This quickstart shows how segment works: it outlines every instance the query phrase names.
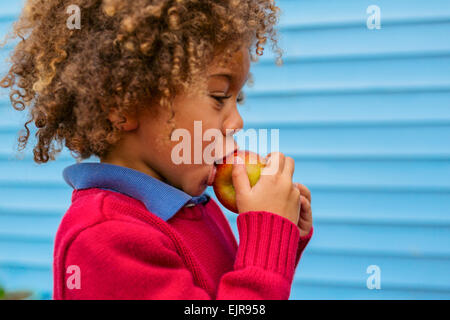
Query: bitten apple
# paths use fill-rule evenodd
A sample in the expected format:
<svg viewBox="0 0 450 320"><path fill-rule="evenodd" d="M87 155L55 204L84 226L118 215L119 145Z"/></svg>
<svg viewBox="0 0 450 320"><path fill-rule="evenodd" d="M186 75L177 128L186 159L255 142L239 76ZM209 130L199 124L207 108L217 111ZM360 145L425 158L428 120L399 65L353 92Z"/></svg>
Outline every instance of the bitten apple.
<svg viewBox="0 0 450 320"><path fill-rule="evenodd" d="M235 213L238 213L238 209L236 203L236 195L232 180L232 169L235 158L233 157L240 157L245 165L250 184L252 187L256 184L260 177L262 168L265 166L265 160L255 153L250 151L237 151L225 159L222 164L217 164L215 177L212 185L216 195L221 204L229 210Z"/></svg>

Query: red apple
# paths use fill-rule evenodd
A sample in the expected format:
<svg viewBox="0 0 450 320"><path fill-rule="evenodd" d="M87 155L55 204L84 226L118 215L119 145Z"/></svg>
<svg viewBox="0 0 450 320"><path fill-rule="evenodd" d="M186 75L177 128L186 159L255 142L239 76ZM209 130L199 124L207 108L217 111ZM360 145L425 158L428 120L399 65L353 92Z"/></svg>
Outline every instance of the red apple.
<svg viewBox="0 0 450 320"><path fill-rule="evenodd" d="M260 177L261 171L265 165L265 161L257 154L250 151L236 151L235 153L224 159L223 164L217 164L215 177L213 183L213 188L216 195L221 204L229 210L235 213L239 213L236 204L236 199L235 190L232 181L232 169L234 160L234 157L238 157L243 160L245 165L250 184L252 187L256 184Z"/></svg>

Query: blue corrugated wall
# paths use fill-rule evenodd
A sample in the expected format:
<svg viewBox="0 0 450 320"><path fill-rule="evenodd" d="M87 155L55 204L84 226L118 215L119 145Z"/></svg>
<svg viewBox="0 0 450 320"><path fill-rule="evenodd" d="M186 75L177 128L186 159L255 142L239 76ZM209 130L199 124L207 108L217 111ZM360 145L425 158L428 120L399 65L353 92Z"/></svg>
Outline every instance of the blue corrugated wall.
<svg viewBox="0 0 450 320"><path fill-rule="evenodd" d="M247 102L241 109L247 128L280 128L280 149L296 159L296 179L312 190L315 235L305 252L296 273L290 299L450 299L450 1L446 0L340 0L284 0L278 2L283 10L280 44L285 50L283 67L275 66L269 54L252 67L256 85L246 90ZM61 172L64 167L74 162L66 151L54 163L38 166L32 162L30 148L22 159L16 159L13 147L25 116L13 111L6 96L2 94L0 102L0 283L9 289L33 289L42 299L51 297L52 280L51 267L54 234L62 215L69 205L71 191L63 182ZM19 13L21 1L1 1L0 6L0 34L4 34ZM381 29L369 30L366 25L368 5L378 5L381 10ZM381 273L381 289L368 290L366 282L369 275L366 271L369 265L379 266ZM237 236L234 214L226 213ZM11 47L0 50L2 60Z"/></svg>

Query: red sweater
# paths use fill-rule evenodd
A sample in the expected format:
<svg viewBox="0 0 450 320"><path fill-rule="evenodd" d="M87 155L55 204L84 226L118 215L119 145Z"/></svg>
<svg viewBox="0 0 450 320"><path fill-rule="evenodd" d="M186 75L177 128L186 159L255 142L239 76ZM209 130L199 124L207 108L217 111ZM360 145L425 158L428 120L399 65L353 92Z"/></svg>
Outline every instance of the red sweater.
<svg viewBox="0 0 450 320"><path fill-rule="evenodd" d="M238 246L227 219L212 198L207 203L183 208L166 222L146 209L145 205L140 201L120 193L96 188L73 191L71 205L60 225L56 236L54 254L54 299L249 299L288 299L296 266L304 249L312 236L313 230L305 237L300 237L298 227L287 219L269 212L248 212L237 215L237 224L240 242Z"/></svg>

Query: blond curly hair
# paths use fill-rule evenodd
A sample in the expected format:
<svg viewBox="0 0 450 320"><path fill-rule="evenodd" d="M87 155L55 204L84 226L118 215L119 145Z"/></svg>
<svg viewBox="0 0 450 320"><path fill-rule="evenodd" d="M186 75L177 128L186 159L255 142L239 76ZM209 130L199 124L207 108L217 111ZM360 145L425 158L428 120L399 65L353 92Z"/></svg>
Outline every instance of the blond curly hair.
<svg viewBox="0 0 450 320"><path fill-rule="evenodd" d="M34 123L37 129L36 134L37 142L33 150L35 163L44 163L55 159L55 155L62 150L64 143L78 161L94 155L102 158L120 137L120 131L108 119L109 111L114 107L121 114L138 112L140 108L149 108L157 103L158 107L172 109L171 100L180 90L202 88L206 67L219 51L224 54L224 65L234 52L244 45L249 48L252 61L256 61L263 52L264 45L270 38L277 61L281 61L281 51L277 45L277 32L274 27L279 20L279 8L271 0L44 0L28 0L9 37L13 39L20 38L11 55L11 67L0 83L2 87L10 89L10 99L13 107L18 111L28 110L29 117L18 140L18 151L24 150L30 137L29 123ZM69 29L66 24L69 15L66 8L71 5L79 6L81 14L81 29Z"/></svg>

